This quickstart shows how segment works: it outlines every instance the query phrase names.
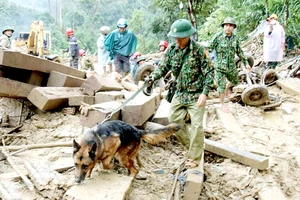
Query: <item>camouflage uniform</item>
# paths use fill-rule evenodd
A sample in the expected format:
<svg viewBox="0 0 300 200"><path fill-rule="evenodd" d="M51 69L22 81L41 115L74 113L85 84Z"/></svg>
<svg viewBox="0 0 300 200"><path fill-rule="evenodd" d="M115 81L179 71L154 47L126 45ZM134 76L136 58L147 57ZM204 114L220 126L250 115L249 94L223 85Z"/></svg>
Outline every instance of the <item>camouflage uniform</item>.
<svg viewBox="0 0 300 200"><path fill-rule="evenodd" d="M171 69L176 79L176 91L171 103L169 114L169 121L184 125L179 131L175 133L178 139L189 148L188 158L198 162L200 162L203 151L204 137L202 124L205 106L198 108L197 101L201 93L207 95L208 95L209 91L213 85L213 69L211 65L207 50L191 39L190 42L185 49L181 49L174 44L169 47L159 65L159 68L150 75L154 80L157 80L165 75ZM190 132L185 122L186 115L190 114L191 124L191 128Z"/></svg>
<svg viewBox="0 0 300 200"><path fill-rule="evenodd" d="M214 63L215 73L215 79L217 83L218 87L217 91L223 93L226 89L226 79L232 83L230 84L237 85L238 83L238 73L237 68L234 61L235 55L236 54L240 57L242 61L245 66L248 64L241 47L240 45L239 38L234 34L232 34L229 38L224 31L222 31L214 36L209 45L209 50L211 51L215 50L216 52L216 59Z"/></svg>
<svg viewBox="0 0 300 200"><path fill-rule="evenodd" d="M81 57L80 58L80 70L87 70L94 71L94 65L90 58L85 56Z"/></svg>

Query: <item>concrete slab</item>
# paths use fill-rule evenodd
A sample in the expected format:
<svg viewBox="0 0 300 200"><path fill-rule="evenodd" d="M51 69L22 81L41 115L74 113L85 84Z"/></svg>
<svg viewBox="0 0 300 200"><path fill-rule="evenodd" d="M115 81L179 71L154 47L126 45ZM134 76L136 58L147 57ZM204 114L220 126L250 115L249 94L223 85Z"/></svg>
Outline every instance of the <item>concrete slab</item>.
<svg viewBox="0 0 300 200"><path fill-rule="evenodd" d="M92 173L93 178L85 180L85 183L80 185L75 185L70 188L64 195L63 200L84 200L91 199L106 200L104 199L111 200L123 200L127 199L133 181L133 177L112 173L108 174L106 173L101 173L94 177Z"/></svg>

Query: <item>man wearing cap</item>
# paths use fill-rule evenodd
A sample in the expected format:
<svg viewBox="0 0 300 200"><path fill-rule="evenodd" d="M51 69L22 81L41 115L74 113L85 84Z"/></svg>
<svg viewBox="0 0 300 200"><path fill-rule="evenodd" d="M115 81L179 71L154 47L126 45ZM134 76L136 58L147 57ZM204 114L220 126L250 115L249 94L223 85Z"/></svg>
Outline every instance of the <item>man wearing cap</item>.
<svg viewBox="0 0 300 200"><path fill-rule="evenodd" d="M117 29L113 31L106 37L104 43L106 51L107 49L110 53L110 57L114 60L115 70L118 73L122 76L124 76L128 75L130 71L130 67L129 58L136 50L137 43L137 39L133 32L127 30L127 20L126 20L122 18L118 20L117 25Z"/></svg>
<svg viewBox="0 0 300 200"><path fill-rule="evenodd" d="M111 27L106 26L102 26L100 29L100 35L97 41L98 53L98 64L103 70L104 75L107 72L106 67L109 66L109 73L113 72L112 71L112 62L109 56L109 51L107 51L104 47L104 41L109 32L110 28ZM100 74L100 70L99 67L96 67L95 71L99 74Z"/></svg>
<svg viewBox="0 0 300 200"><path fill-rule="evenodd" d="M193 168L198 166L202 156L204 140L203 127L203 117L208 94L213 85L213 69L209 59L208 52L204 47L199 45L197 42L190 38L196 31L196 30L187 19L179 19L172 24L171 29L168 36L175 38L176 43L171 44L168 48L159 64L159 66L148 78L148 87L152 85L154 81L164 77L171 69L175 77L174 86L176 91L171 101L169 115L169 121L183 125L182 126L181 130L175 133L178 140L188 148L188 158L185 165L185 168ZM185 122L188 115L190 116L191 124L190 130Z"/></svg>
<svg viewBox="0 0 300 200"><path fill-rule="evenodd" d="M267 63L267 67L275 69L279 62L282 61L285 47L285 32L283 28L277 20L278 20L278 18L276 14L272 14L269 18L269 22L266 27L264 33L264 44L263 48L264 60Z"/></svg>
<svg viewBox="0 0 300 200"><path fill-rule="evenodd" d="M217 91L219 92L219 96L221 103L223 112L229 112L228 108L224 102L225 96L225 92L227 94L230 85L238 85L238 72L237 67L235 64L235 55L239 56L243 63L250 72L251 68L249 65L240 45L239 38L232 32L237 26L235 21L232 17L227 17L221 25L224 30L217 34L210 40L209 45L209 49L211 53L215 49L216 57L214 62L215 74L215 78L218 86ZM227 84L227 80L229 81Z"/></svg>
<svg viewBox="0 0 300 200"><path fill-rule="evenodd" d="M11 37L14 31L13 28L12 28L9 26L5 26L3 29L2 34L3 34L0 38L0 47L9 48L10 50L11 46L10 37Z"/></svg>

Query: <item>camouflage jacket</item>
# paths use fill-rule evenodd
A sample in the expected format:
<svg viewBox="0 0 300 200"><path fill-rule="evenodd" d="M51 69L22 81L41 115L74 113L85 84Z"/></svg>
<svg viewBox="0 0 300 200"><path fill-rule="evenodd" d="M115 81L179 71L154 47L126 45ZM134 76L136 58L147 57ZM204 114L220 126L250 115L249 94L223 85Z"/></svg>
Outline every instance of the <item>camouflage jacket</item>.
<svg viewBox="0 0 300 200"><path fill-rule="evenodd" d="M214 50L216 51L216 57L214 65L214 68L218 71L224 72L228 72L232 71L237 69L236 68L235 61L234 62L235 54L239 56L245 66L248 64L241 47L240 44L239 39L234 33L229 39L228 37L225 33L224 31L221 32L216 34L209 43L209 47L208 47L210 52Z"/></svg>
<svg viewBox="0 0 300 200"><path fill-rule="evenodd" d="M179 98L181 103L193 103L197 101L200 94L202 93L208 95L209 91L213 86L213 69L208 55L208 51L204 47L197 44L194 40L190 40L190 42L185 49L180 49L175 43L170 45L159 64L158 69L154 71L150 76L157 80L162 77L171 69L175 77L176 86L176 90L175 95Z"/></svg>

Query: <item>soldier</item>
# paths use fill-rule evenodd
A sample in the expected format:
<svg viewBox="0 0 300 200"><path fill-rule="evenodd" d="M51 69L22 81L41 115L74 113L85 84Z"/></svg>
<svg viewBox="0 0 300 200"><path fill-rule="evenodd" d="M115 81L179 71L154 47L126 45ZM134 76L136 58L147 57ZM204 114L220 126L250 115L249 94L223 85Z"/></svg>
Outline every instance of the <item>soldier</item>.
<svg viewBox="0 0 300 200"><path fill-rule="evenodd" d="M77 39L75 35L74 34L74 30L70 28L69 27L66 31L66 35L68 36L69 43L69 47L63 52L69 52L70 58L70 67L74 67L74 68L78 69L79 51L80 48L79 47Z"/></svg>
<svg viewBox="0 0 300 200"><path fill-rule="evenodd" d="M122 18L117 21L117 29L108 34L104 41L105 49L109 51L110 53L111 58L114 59L115 71L121 75L122 76L126 76L129 74L130 70L129 58L136 50L137 43L137 39L133 32L127 30L128 25L127 24L127 20L126 20Z"/></svg>
<svg viewBox="0 0 300 200"><path fill-rule="evenodd" d="M13 28L12 28L9 26L5 26L3 29L2 33L4 34L0 37L0 47L2 47L10 49L11 47L10 37L11 37L14 31Z"/></svg>
<svg viewBox="0 0 300 200"><path fill-rule="evenodd" d="M170 45L164 55L162 60L160 61L159 66L148 78L149 83L149 87L152 86L153 82L165 76L171 69L175 77L174 86L175 92L171 102L169 114L169 121L183 125L182 126L181 130L175 133L178 140L188 148L188 158L185 164L185 168L193 168L198 166L202 156L204 140L203 125L203 118L207 96L213 85L213 70L207 50L189 37L196 32L196 30L187 19L179 19L173 23L169 32L168 36L175 38L176 43ZM185 122L187 115L189 115L191 120L191 129L188 128Z"/></svg>
<svg viewBox="0 0 300 200"><path fill-rule="evenodd" d="M238 72L237 67L234 60L236 54L238 55L248 70L251 70L251 68L247 61L241 48L239 38L232 32L237 26L235 21L232 17L227 17L221 25L224 30L214 36L209 43L209 49L211 52L215 49L216 57L214 63L214 67L216 72L215 75L216 81L218 86L217 91L219 92L219 96L221 103L223 112L229 112L228 108L224 102L225 97L225 93L228 94L229 86L238 84ZM229 83L226 83L228 79Z"/></svg>

